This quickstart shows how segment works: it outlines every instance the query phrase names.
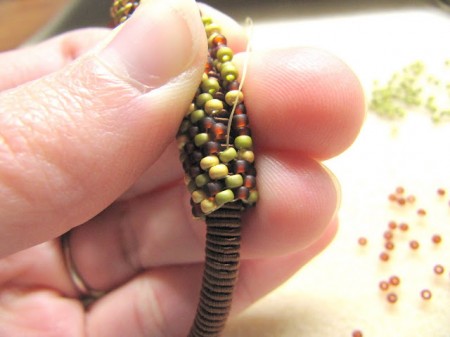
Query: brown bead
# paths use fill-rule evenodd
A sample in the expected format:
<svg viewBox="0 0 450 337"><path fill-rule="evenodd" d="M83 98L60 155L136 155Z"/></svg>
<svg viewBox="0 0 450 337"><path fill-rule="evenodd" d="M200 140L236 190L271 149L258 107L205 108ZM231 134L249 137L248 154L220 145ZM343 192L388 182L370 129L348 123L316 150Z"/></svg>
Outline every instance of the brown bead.
<svg viewBox="0 0 450 337"><path fill-rule="evenodd" d="M398 286L400 283L400 279L399 277L394 275L389 278L389 284L393 285L394 286Z"/></svg>
<svg viewBox="0 0 450 337"><path fill-rule="evenodd" d="M249 189L243 186L237 189L236 196L239 199L245 201L247 200L250 194L250 193Z"/></svg>
<svg viewBox="0 0 450 337"><path fill-rule="evenodd" d="M221 183L217 182L210 182L205 185L204 190L207 196L209 197L213 197L223 189L223 185Z"/></svg>
<svg viewBox="0 0 450 337"><path fill-rule="evenodd" d="M218 154L220 151L220 147L219 143L211 141L208 141L204 146L204 154L207 155Z"/></svg>
<svg viewBox="0 0 450 337"><path fill-rule="evenodd" d="M358 240L358 244L361 246L365 246L367 243L367 239L364 237L360 237Z"/></svg>
<svg viewBox="0 0 450 337"><path fill-rule="evenodd" d="M399 226L400 230L403 231L408 231L409 227L410 226L406 223L401 223Z"/></svg>
<svg viewBox="0 0 450 337"><path fill-rule="evenodd" d="M388 224L388 228L392 230L396 229L397 227L397 223L394 221L390 221Z"/></svg>
<svg viewBox="0 0 450 337"><path fill-rule="evenodd" d="M243 160L235 160L233 164L233 172L237 174L238 173L242 174L246 172L248 170L249 164L247 161Z"/></svg>
<svg viewBox="0 0 450 337"><path fill-rule="evenodd" d="M235 115L244 114L246 113L246 109L245 105L241 103L236 106L235 113L234 113Z"/></svg>
<svg viewBox="0 0 450 337"><path fill-rule="evenodd" d="M389 201L393 202L397 201L397 196L394 194L389 194L388 199Z"/></svg>
<svg viewBox="0 0 450 337"><path fill-rule="evenodd" d="M404 187L400 186L398 186L395 191L397 194L403 194L405 191Z"/></svg>
<svg viewBox="0 0 450 337"><path fill-rule="evenodd" d="M432 241L434 244L438 244L441 243L442 239L442 237L440 235L436 234L432 236Z"/></svg>
<svg viewBox="0 0 450 337"><path fill-rule="evenodd" d="M445 196L446 194L446 190L442 188L440 188L437 190L437 194L440 196Z"/></svg>
<svg viewBox="0 0 450 337"><path fill-rule="evenodd" d="M425 210L421 208L417 210L417 214L420 216L425 216L427 214L426 210Z"/></svg>
<svg viewBox="0 0 450 337"><path fill-rule="evenodd" d="M203 157L203 156L202 152L198 151L193 151L189 156L189 160L191 164L195 164L200 162Z"/></svg>
<svg viewBox="0 0 450 337"><path fill-rule="evenodd" d="M395 247L394 243L391 241L389 241L385 243L385 248L388 250L393 250Z"/></svg>
<svg viewBox="0 0 450 337"><path fill-rule="evenodd" d="M385 281L381 281L379 284L379 286L380 290L385 291L387 291L389 288L389 283Z"/></svg>
<svg viewBox="0 0 450 337"><path fill-rule="evenodd" d="M435 265L433 269L435 274L440 275L442 275L444 273L445 269L442 265L438 264L439 265Z"/></svg>
<svg viewBox="0 0 450 337"><path fill-rule="evenodd" d="M381 261L386 262L388 261L390 257L388 253L384 252L383 252L381 253L380 253L379 257Z"/></svg>
<svg viewBox="0 0 450 337"><path fill-rule="evenodd" d="M430 300L432 298L432 294L430 290L426 289L425 289L421 291L421 296L423 300Z"/></svg>
<svg viewBox="0 0 450 337"><path fill-rule="evenodd" d="M233 81L229 83L228 84L226 88L228 90L226 91L239 90L240 84L238 81Z"/></svg>
<svg viewBox="0 0 450 337"><path fill-rule="evenodd" d="M216 123L213 118L208 116L208 117L203 118L200 123L200 128L201 132L206 132L211 129L214 124Z"/></svg>
<svg viewBox="0 0 450 337"><path fill-rule="evenodd" d="M391 240L393 238L393 234L392 231L385 231L383 235L383 237L387 240Z"/></svg>
<svg viewBox="0 0 450 337"><path fill-rule="evenodd" d="M402 197L401 198L397 198L397 202L400 206L404 206L406 203L406 199Z"/></svg>
<svg viewBox="0 0 450 337"><path fill-rule="evenodd" d="M411 249L416 250L420 247L418 246L420 246L418 241L414 240L411 240L409 244Z"/></svg>
<svg viewBox="0 0 450 337"><path fill-rule="evenodd" d="M363 337L363 335L362 331L358 330L354 330L352 333L352 337Z"/></svg>
<svg viewBox="0 0 450 337"><path fill-rule="evenodd" d="M393 304L397 302L398 298L398 296L394 293L390 293L388 294L387 294L386 298L389 303Z"/></svg>

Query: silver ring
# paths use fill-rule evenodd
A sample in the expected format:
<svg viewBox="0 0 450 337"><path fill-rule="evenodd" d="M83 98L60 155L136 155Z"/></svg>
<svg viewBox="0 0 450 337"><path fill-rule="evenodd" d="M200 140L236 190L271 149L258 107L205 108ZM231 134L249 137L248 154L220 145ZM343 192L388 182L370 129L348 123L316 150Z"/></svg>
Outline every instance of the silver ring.
<svg viewBox="0 0 450 337"><path fill-rule="evenodd" d="M70 230L60 237L61 245L66 267L68 271L71 280L73 284L76 289L81 295L82 299L95 300L103 296L106 292L96 290L89 287L80 275L75 265L71 254L70 245Z"/></svg>

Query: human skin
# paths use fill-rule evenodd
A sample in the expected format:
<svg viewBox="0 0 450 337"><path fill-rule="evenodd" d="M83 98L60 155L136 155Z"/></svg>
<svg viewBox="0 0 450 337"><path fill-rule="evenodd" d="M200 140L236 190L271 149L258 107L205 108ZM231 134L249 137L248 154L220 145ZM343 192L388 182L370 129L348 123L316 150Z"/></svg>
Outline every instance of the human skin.
<svg viewBox="0 0 450 337"><path fill-rule="evenodd" d="M0 164L0 336L182 336L186 334L195 312L201 279L205 229L203 224L191 218L189 201L174 139L179 124L200 80L206 53L204 33L195 2L178 0L146 2L120 30L90 29L71 32L34 46L0 54ZM358 79L344 63L323 51L303 47L252 53L244 88L246 103L256 146L260 203L244 217L242 261L232 314L236 314L287 279L329 244L336 230L339 189L336 179L319 161L338 155L354 141L364 119L364 99ZM90 287L109 292L85 311L64 264L58 236L71 229L71 251L80 273ZM211 8L203 6L221 25L236 55L236 63L242 68L246 40L241 28L229 18ZM173 39L180 43L160 45Z"/></svg>

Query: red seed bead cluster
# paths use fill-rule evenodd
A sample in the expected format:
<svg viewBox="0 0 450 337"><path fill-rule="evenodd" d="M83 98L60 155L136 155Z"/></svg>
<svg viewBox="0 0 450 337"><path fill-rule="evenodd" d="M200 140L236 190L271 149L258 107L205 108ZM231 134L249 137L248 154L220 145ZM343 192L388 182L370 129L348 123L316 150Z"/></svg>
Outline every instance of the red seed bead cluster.
<svg viewBox="0 0 450 337"><path fill-rule="evenodd" d="M122 23L128 19L133 13L139 5L140 1L122 0L115 0L112 5L111 8L111 16L113 19L113 25L116 26Z"/></svg>
<svg viewBox="0 0 450 337"><path fill-rule="evenodd" d="M208 40L209 53L202 80L188 111L182 122L177 136L180 152L180 156L186 176L186 182L191 193L191 204L194 217L201 218L219 208L224 204L240 200L244 206L253 206L258 199L258 193L256 189L256 171L254 165L255 156L253 150L253 142L243 95L238 80L239 73L237 67L232 63L233 52L227 45L227 39L221 33L221 28L208 17L202 16Z"/></svg>

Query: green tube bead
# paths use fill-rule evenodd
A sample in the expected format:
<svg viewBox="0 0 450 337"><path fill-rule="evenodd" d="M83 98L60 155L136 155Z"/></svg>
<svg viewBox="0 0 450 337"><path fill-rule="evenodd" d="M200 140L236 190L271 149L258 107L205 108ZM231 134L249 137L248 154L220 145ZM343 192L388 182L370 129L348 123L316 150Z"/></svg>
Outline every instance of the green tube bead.
<svg viewBox="0 0 450 337"><path fill-rule="evenodd" d="M238 174L234 174L236 175L227 176L225 179L225 183L226 187L231 188L235 188L239 187L243 185L243 179L242 175Z"/></svg>
<svg viewBox="0 0 450 337"><path fill-rule="evenodd" d="M229 202L233 201L235 198L233 191L229 189L224 190L216 194L215 199L216 204L218 205L222 205Z"/></svg>
<svg viewBox="0 0 450 337"><path fill-rule="evenodd" d="M219 156L220 160L224 163L227 163L233 160L237 157L237 153L235 149L232 147L230 147L225 150L221 152L220 152Z"/></svg>
<svg viewBox="0 0 450 337"><path fill-rule="evenodd" d="M198 95L196 99L196 105L199 107L203 107L207 101L212 100L213 98L211 94L207 93L203 93L199 95Z"/></svg>
<svg viewBox="0 0 450 337"><path fill-rule="evenodd" d="M251 149L253 145L251 136L244 135L236 137L234 143L236 148L241 149Z"/></svg>
<svg viewBox="0 0 450 337"><path fill-rule="evenodd" d="M199 133L201 134L197 134L194 138L194 142L197 147L199 147L203 145L209 141L209 135L206 133Z"/></svg>
<svg viewBox="0 0 450 337"><path fill-rule="evenodd" d="M232 49L226 46L221 46L217 51L216 56L219 61L223 63L230 61L233 59L233 53Z"/></svg>
<svg viewBox="0 0 450 337"><path fill-rule="evenodd" d="M229 171L227 166L223 164L219 164L210 168L209 173L210 178L214 180L226 178L225 177L228 175Z"/></svg>
<svg viewBox="0 0 450 337"><path fill-rule="evenodd" d="M200 162L200 167L204 170L206 170L210 168L219 164L219 158L215 156L209 156L202 158Z"/></svg>

